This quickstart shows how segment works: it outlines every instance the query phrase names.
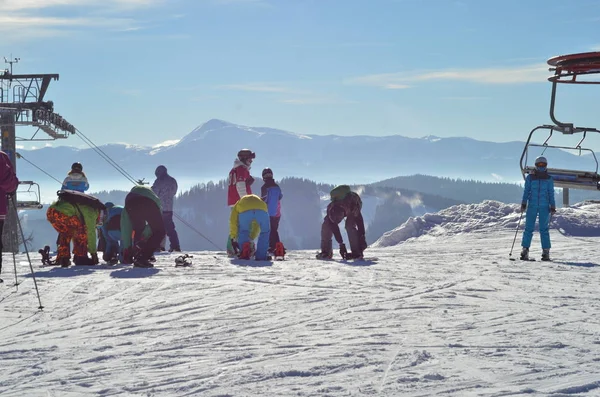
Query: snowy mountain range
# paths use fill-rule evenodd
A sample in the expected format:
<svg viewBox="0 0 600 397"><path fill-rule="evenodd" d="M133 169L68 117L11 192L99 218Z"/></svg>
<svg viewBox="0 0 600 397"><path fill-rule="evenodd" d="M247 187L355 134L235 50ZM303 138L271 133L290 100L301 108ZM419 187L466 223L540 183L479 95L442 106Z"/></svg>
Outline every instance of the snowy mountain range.
<svg viewBox="0 0 600 397"><path fill-rule="evenodd" d="M4 365L0 374L0 395L10 397L37 396L354 396L411 397L434 396L596 396L600 388L600 327L597 321L600 311L597 283L600 267L597 256L600 204L584 203L558 210L551 227L553 262L510 262L509 255L520 215L517 206L488 201L478 204L453 206L443 211L409 220L365 252L374 259L360 262L316 260L312 251L289 251L285 262L257 262L229 259L220 252L193 252L192 267L174 268L176 254L159 255L155 268L141 269L123 265L42 269L38 253L32 253L33 273L24 253L16 256L16 274L9 254L5 258L0 297L0 356ZM537 257L541 251L536 232L531 253Z"/></svg>
<svg viewBox="0 0 600 397"><path fill-rule="evenodd" d="M465 138L441 138L430 136L422 138L409 138L397 135L375 137L367 136L303 135L271 128L247 127L213 119L196 128L177 142L151 147L116 144L101 146L100 150L136 179L153 180L155 167L163 163L184 188L204 181L225 179L240 148L249 148L256 152L252 173L259 176L263 167L272 167L277 179L286 176L304 177L316 181L330 183L366 183L403 175L422 174L488 181L497 180L516 182L522 180L518 163L524 146L522 142L495 143ZM23 157L61 182L73 161L79 161L83 163L93 191L129 188L131 184L93 150L62 146L20 151ZM587 156L579 156L558 150L551 156L552 166L587 170L596 164ZM60 186L26 161L18 161L19 179L39 181L52 191Z"/></svg>

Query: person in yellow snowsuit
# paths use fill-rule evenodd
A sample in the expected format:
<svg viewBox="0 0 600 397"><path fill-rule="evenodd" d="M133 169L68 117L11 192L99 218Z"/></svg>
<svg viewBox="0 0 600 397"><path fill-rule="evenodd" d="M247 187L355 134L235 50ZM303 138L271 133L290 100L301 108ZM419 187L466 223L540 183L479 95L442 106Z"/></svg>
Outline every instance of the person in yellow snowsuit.
<svg viewBox="0 0 600 397"><path fill-rule="evenodd" d="M242 259L250 259L250 242L258 236L258 241L255 254L255 260L267 260L267 252L269 243L270 227L270 220L267 208L267 204L257 195L252 194L243 196L233 207L230 216L230 240L234 252L242 251L238 256Z"/></svg>

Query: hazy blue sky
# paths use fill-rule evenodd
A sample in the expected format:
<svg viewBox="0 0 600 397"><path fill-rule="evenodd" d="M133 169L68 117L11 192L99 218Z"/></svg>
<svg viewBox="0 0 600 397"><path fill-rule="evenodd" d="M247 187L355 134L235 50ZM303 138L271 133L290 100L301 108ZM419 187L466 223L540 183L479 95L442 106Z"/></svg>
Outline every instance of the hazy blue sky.
<svg viewBox="0 0 600 397"><path fill-rule="evenodd" d="M600 1L526 0L129 0L0 0L0 55L22 58L14 73L60 73L60 80L52 83L46 99L55 100L55 109L97 144L115 141L147 145L180 138L208 119L218 118L239 124L279 128L306 134L438 136L464 136L493 141L523 140L533 126L550 122L548 115L550 87L545 61L553 55L600 50ZM600 86L566 86L560 93L557 115L564 120L600 127ZM61 143L79 146L82 142L76 138Z"/></svg>

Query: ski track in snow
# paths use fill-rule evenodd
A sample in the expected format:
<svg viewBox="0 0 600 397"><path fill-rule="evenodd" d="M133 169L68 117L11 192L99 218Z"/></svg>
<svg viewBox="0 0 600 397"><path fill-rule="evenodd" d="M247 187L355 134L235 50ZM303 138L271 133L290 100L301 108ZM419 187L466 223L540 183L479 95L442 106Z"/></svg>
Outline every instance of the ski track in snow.
<svg viewBox="0 0 600 397"><path fill-rule="evenodd" d="M154 269L135 269L128 266L105 267L40 268L38 255L32 255L44 310L40 313L25 255L18 255L20 285L15 289L11 261L5 259L4 284L0 286L0 396L383 396L549 396L600 395L600 327L598 285L600 266L596 261L598 237L571 239L552 229L555 262L514 262L507 260L514 233L509 230L412 239L396 247L371 249L367 253L380 259L374 264L314 260L312 251L290 251L286 261L256 263L234 260L212 252L194 252L193 267L174 268L175 254L159 256ZM539 257L539 236L535 235L531 254Z"/></svg>

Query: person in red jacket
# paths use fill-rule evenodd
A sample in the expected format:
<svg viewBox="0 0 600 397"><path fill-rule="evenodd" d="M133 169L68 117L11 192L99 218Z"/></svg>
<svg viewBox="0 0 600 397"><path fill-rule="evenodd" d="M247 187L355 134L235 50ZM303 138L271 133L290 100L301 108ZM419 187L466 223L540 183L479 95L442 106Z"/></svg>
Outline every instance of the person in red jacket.
<svg viewBox="0 0 600 397"><path fill-rule="evenodd" d="M243 149L238 152L237 158L234 162L233 167L229 174L228 183L228 198L227 203L229 207L233 207L243 196L252 194L251 186L255 179L250 174L250 170L252 162L255 157L255 153L248 149Z"/></svg>
<svg viewBox="0 0 600 397"><path fill-rule="evenodd" d="M0 150L0 236L2 235L4 224L8 210L8 199L7 194L12 196L17 189L19 183L12 164L8 155ZM3 249L2 240L0 237L0 275L2 271L2 253ZM0 282L2 282L1 278Z"/></svg>

